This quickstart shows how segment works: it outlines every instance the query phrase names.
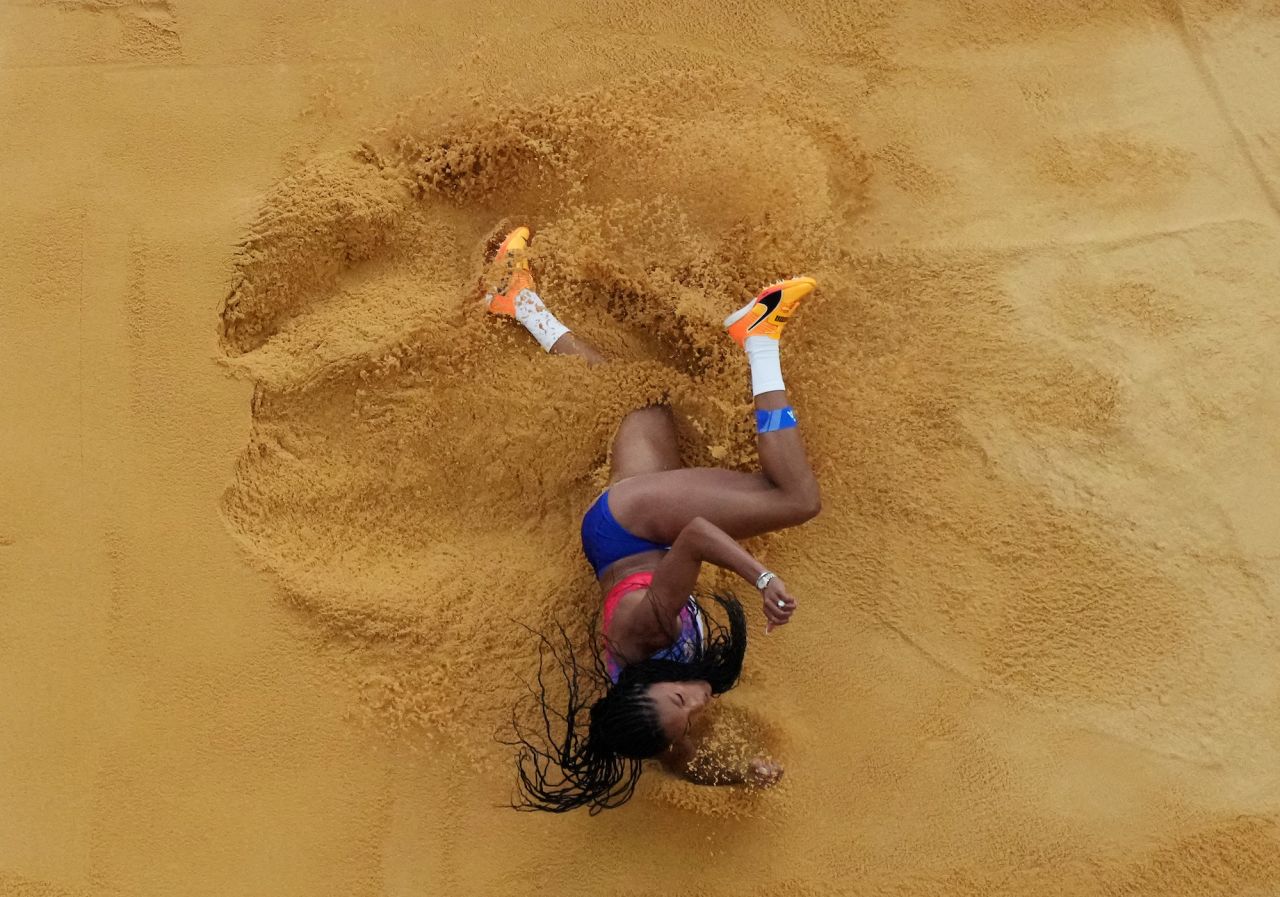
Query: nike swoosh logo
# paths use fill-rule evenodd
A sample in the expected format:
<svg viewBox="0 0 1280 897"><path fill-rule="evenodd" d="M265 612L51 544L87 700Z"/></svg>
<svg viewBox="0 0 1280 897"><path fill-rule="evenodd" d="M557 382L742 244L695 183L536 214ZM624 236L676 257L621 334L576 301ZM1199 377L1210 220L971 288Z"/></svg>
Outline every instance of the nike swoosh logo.
<svg viewBox="0 0 1280 897"><path fill-rule="evenodd" d="M772 314L779 304L782 297L782 290L774 290L763 297L759 304L765 305L765 310L756 321L747 328L748 331L753 330L771 314Z"/></svg>

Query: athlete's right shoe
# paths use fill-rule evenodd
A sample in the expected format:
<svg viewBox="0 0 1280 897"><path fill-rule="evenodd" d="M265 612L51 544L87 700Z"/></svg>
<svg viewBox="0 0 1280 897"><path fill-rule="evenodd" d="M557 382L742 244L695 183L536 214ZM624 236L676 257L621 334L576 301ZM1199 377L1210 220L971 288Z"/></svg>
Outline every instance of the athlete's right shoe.
<svg viewBox="0 0 1280 897"><path fill-rule="evenodd" d="M765 288L749 303L725 319L724 326L729 335L741 346L745 347L746 338L752 336L764 336L777 340L799 303L816 289L816 280L809 277L800 277L773 284Z"/></svg>
<svg viewBox="0 0 1280 897"><path fill-rule="evenodd" d="M485 295L486 309L491 313L515 317L515 299L521 291L534 289L534 279L527 257L527 247L530 236L529 228L522 226L511 231L500 245L491 264L506 273L505 281L500 291Z"/></svg>

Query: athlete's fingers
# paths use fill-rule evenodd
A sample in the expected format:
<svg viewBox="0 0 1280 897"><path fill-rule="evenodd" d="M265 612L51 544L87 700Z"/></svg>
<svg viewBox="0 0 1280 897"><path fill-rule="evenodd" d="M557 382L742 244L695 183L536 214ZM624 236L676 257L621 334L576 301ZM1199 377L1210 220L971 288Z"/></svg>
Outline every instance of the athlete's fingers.
<svg viewBox="0 0 1280 897"><path fill-rule="evenodd" d="M763 606L763 611L766 617L770 622L777 623L782 621L785 617L784 609L779 607L769 599L765 599Z"/></svg>
<svg viewBox="0 0 1280 897"><path fill-rule="evenodd" d="M770 587L762 596L764 603L769 605L785 607L796 604L794 600L785 590L780 588L776 589Z"/></svg>
<svg viewBox="0 0 1280 897"><path fill-rule="evenodd" d="M783 599L776 599L769 597L764 599L763 608L767 619L777 625L781 625L788 621L796 608L796 604L793 600L789 602ZM781 606L777 603L782 600Z"/></svg>
<svg viewBox="0 0 1280 897"><path fill-rule="evenodd" d="M763 597L766 603L771 603L777 606L780 601L782 608L794 608L796 604L795 599L790 595L785 586L779 580L775 579L766 589Z"/></svg>
<svg viewBox="0 0 1280 897"><path fill-rule="evenodd" d="M787 625L790 619L778 619L776 620L768 620L766 624L766 634L781 626Z"/></svg>

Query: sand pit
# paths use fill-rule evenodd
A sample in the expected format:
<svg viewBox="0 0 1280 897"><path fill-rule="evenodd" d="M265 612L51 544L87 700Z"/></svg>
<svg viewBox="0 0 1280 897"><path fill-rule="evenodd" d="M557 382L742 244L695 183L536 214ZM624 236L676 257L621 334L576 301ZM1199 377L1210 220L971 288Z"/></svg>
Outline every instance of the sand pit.
<svg viewBox="0 0 1280 897"><path fill-rule="evenodd" d="M1 205L11 223L1 266L6 382L0 589L9 623L0 641L0 894L528 894L1259 895L1280 893L1280 488L1280 318L1279 8L1268 2L862 3L575 6L334 4L41 3L7 7ZM761 282L805 271L822 286L788 335L783 367L825 495L822 517L753 545L804 603L794 625L766 639L756 625L743 679L717 720L731 750L765 747L788 764L784 786L767 793L693 787L652 771L626 809L558 818L510 813L511 753L495 741L538 653L522 627L566 622L581 640L598 598L577 542L577 518L605 480L612 429L631 406L665 398L675 409L685 463L753 467L745 363L716 325ZM486 237L517 221L532 224L542 292L561 317L617 360L602 369L544 356L522 331L479 315L471 294Z"/></svg>

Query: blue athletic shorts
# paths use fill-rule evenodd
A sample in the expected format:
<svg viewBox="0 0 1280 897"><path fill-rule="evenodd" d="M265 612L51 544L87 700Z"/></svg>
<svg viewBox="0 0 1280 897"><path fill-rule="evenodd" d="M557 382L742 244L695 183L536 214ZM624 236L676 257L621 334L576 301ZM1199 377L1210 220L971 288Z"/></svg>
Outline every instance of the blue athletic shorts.
<svg viewBox="0 0 1280 897"><path fill-rule="evenodd" d="M654 542L634 536L619 524L610 509L607 489L592 505L583 517L581 532L584 553L598 576L610 565L623 558L646 551L670 549L669 545Z"/></svg>

